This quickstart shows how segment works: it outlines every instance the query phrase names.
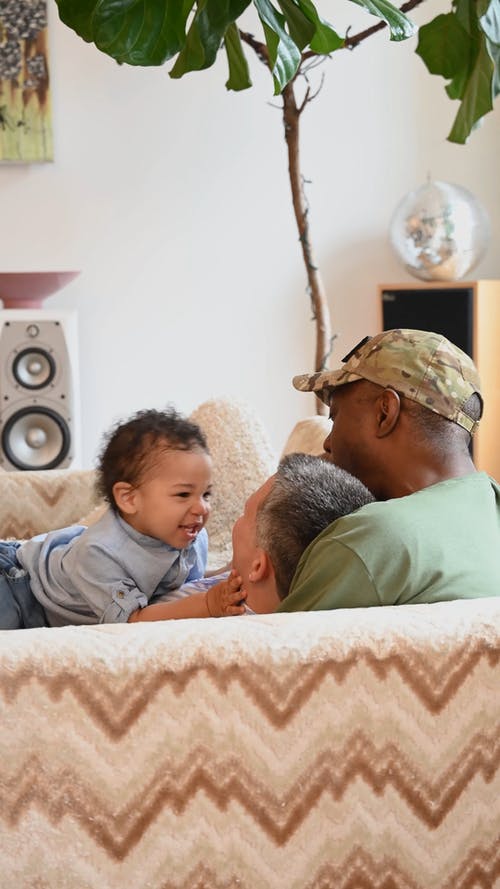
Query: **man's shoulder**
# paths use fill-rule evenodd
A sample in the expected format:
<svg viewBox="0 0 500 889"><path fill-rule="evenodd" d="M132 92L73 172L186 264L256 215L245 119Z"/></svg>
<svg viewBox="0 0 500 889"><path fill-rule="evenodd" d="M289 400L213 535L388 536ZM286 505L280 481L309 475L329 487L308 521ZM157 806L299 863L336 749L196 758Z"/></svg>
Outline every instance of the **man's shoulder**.
<svg viewBox="0 0 500 889"><path fill-rule="evenodd" d="M477 588L478 562L483 575L480 585L483 595L495 595L498 588L498 539L500 532L500 486L483 473L474 473L463 477L444 481L399 498L370 503L332 523L312 542L301 558L289 595L279 610L325 609L436 600L469 596L471 588Z"/></svg>
<svg viewBox="0 0 500 889"><path fill-rule="evenodd" d="M409 501L412 494L406 497L383 501L374 501L363 506L353 512L339 518L329 525L316 539L340 540L347 536L352 539L354 535L368 530L371 536L384 528L395 526L397 528L411 509L411 504L402 501Z"/></svg>
<svg viewBox="0 0 500 889"><path fill-rule="evenodd" d="M336 541L356 549L358 542L369 538L370 546L390 540L406 542L447 520L456 517L457 504L466 504L472 523L478 520L474 513L493 494L500 509L500 485L483 472L475 472L466 476L448 479L398 498L368 503L357 510L336 520L319 535L311 546L320 541L332 543Z"/></svg>

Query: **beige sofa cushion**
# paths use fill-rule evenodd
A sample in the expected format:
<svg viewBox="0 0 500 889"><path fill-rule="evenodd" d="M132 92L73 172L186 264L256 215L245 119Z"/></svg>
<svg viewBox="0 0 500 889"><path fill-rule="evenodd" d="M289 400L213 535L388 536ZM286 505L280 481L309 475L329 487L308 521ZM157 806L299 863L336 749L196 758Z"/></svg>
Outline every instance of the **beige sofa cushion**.
<svg viewBox="0 0 500 889"><path fill-rule="evenodd" d="M220 567L229 561L232 555L231 528L242 511L246 500L277 468L277 457L270 444L265 428L253 409L246 403L233 399L218 399L205 402L192 412L189 419L199 424L205 434L213 462L213 486L212 509L207 529L209 536L209 568Z"/></svg>
<svg viewBox="0 0 500 889"><path fill-rule="evenodd" d="M324 454L324 440L331 431L332 423L330 419L324 416L313 416L297 422L288 439L282 452L282 456L292 453L305 453L318 456Z"/></svg>

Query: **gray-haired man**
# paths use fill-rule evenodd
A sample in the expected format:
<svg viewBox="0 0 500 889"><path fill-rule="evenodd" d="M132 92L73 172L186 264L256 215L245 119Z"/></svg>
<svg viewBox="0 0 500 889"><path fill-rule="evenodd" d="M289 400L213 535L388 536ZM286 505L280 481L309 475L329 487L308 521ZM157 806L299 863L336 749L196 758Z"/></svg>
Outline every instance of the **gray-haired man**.
<svg viewBox="0 0 500 889"><path fill-rule="evenodd" d="M374 500L372 495L360 481L340 468L317 457L301 454L290 454L281 461L276 473L248 498L243 513L233 526L233 567L243 580L242 587L246 594L246 605L255 613L273 612L287 595L301 555L318 534L337 519Z"/></svg>

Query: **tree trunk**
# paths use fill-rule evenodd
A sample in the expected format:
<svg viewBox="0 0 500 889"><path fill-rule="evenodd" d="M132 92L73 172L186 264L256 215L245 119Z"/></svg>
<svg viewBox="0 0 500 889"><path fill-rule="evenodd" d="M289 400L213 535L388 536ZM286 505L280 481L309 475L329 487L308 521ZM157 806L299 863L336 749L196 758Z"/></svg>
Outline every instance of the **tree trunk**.
<svg viewBox="0 0 500 889"><path fill-rule="evenodd" d="M293 205L307 276L308 288L316 330L316 345L314 371L325 370L331 351L332 338L331 329L330 314L323 283L315 258L310 238L309 221L309 210L304 191L304 183L300 168L300 117L308 100L307 94L301 106L297 105L294 89L294 80L283 89L283 117L288 156L289 175L292 194ZM324 414L328 411L325 404L316 398L317 413Z"/></svg>

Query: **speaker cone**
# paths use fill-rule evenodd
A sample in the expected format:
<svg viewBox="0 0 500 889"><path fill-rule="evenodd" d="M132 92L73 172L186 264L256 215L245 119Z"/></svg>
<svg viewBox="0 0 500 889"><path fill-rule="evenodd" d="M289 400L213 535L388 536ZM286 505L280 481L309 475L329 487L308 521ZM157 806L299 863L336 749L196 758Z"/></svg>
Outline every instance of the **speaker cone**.
<svg viewBox="0 0 500 889"><path fill-rule="evenodd" d="M8 459L18 470L46 470L56 468L60 465L67 455L70 447L70 433L67 422L54 410L44 407L30 407L19 410L11 416L5 425L2 435L2 447Z"/></svg>
<svg viewBox="0 0 500 889"><path fill-rule="evenodd" d="M13 363L13 373L16 380L21 386L30 389L40 389L50 384L54 377L56 369L54 361L50 353L43 349L39 348L26 348L17 355Z"/></svg>

